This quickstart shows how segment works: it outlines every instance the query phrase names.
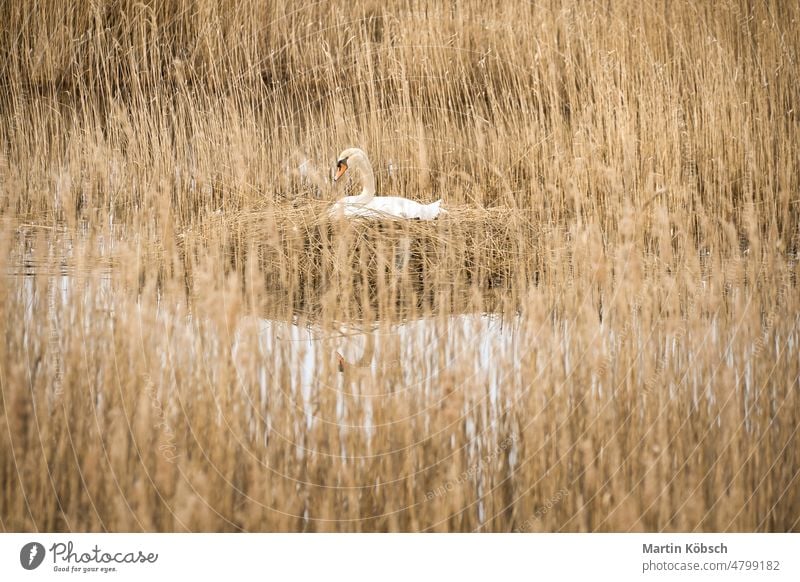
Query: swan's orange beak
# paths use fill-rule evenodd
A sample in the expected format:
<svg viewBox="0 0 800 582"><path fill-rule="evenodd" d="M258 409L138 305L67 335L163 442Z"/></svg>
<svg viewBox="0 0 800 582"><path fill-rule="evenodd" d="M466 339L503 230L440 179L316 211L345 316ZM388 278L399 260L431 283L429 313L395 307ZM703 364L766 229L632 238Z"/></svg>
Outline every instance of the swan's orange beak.
<svg viewBox="0 0 800 582"><path fill-rule="evenodd" d="M348 167L345 161L339 161L337 164L337 171L334 178L334 182L336 181L347 171Z"/></svg>

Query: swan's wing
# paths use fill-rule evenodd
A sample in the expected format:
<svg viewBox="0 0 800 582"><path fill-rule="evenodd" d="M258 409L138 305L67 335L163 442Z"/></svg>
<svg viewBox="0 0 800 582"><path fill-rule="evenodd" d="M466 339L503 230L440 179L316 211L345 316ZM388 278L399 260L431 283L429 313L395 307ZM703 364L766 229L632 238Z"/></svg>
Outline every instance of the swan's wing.
<svg viewBox="0 0 800 582"><path fill-rule="evenodd" d="M440 206L441 200L426 205L401 197L380 196L372 199L366 203L350 203L344 200L338 202L333 206L343 210L344 216L351 217L382 219L411 219L432 220L438 217L443 211Z"/></svg>
<svg viewBox="0 0 800 582"><path fill-rule="evenodd" d="M421 205L420 214L419 218L425 220L432 220L438 217L441 213L445 212L441 207L441 200L439 200L427 205Z"/></svg>
<svg viewBox="0 0 800 582"><path fill-rule="evenodd" d="M415 201L400 197L378 197L372 200L374 208L387 216L399 219L411 219L424 218L426 214L425 206Z"/></svg>

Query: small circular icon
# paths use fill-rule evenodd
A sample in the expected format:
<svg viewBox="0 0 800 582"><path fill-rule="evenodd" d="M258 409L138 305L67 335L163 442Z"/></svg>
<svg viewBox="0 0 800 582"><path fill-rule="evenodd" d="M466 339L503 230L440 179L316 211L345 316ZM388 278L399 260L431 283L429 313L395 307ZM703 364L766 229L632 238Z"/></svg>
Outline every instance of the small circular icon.
<svg viewBox="0 0 800 582"><path fill-rule="evenodd" d="M23 546L20 552L20 562L23 568L27 570L33 570L40 566L44 559L45 555L45 549L43 545L37 542L30 542Z"/></svg>

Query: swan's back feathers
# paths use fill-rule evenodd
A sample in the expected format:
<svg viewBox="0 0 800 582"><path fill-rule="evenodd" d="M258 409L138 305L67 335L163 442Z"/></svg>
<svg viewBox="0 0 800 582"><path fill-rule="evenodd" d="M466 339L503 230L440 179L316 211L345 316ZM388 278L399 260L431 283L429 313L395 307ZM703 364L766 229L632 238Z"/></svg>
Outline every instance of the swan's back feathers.
<svg viewBox="0 0 800 582"><path fill-rule="evenodd" d="M432 220L437 218L440 214L445 212L441 208L441 199L429 204L425 205L421 205L419 218L423 220Z"/></svg>
<svg viewBox="0 0 800 582"><path fill-rule="evenodd" d="M368 205L371 209L384 215L389 218L432 220L436 218L440 213L441 200L435 202L430 204L422 204L412 200L400 197L379 196L372 199Z"/></svg>
<svg viewBox="0 0 800 582"><path fill-rule="evenodd" d="M441 208L441 199L429 204L421 204L415 201L400 197L390 197L378 196L366 201L361 201L358 196L344 198L336 202L331 209L331 216L342 216L350 218L391 219L409 219L432 220L447 212Z"/></svg>

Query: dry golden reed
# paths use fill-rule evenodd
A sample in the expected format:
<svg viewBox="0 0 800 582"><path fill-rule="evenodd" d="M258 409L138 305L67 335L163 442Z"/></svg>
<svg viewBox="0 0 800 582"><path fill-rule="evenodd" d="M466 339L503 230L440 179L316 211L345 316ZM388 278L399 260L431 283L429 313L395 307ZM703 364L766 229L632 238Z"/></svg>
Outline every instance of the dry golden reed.
<svg viewBox="0 0 800 582"><path fill-rule="evenodd" d="M800 358L798 92L800 6L791 2L477 2L442 3L353 0L346 10L317 5L199 0L28 3L0 2L0 334L0 529L8 531L791 531L800 530ZM340 223L326 217L329 204L358 185L331 183L329 170L338 152L351 145L365 148L375 166L379 192L430 202L441 197L449 213L435 222Z"/></svg>

